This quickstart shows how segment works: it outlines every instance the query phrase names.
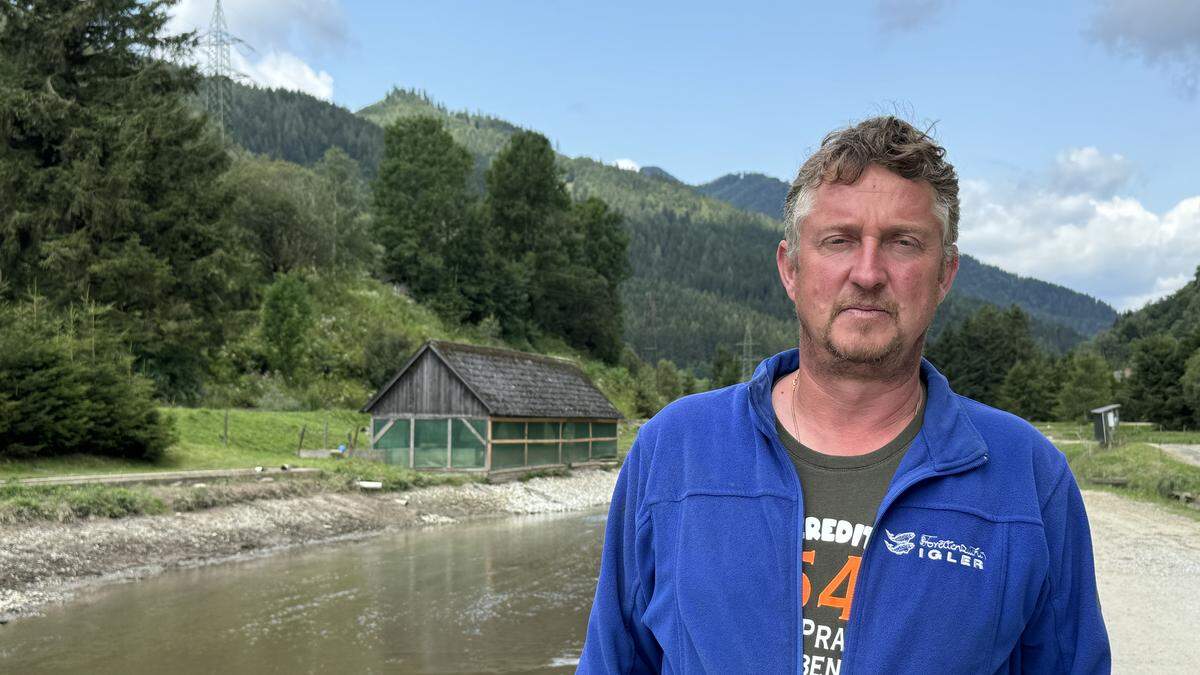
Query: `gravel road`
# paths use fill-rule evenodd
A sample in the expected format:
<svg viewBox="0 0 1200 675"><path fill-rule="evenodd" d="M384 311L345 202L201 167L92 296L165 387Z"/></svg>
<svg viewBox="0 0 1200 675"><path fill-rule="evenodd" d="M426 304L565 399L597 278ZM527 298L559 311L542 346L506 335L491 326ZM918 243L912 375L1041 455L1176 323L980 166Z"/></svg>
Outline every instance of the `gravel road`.
<svg viewBox="0 0 1200 675"><path fill-rule="evenodd" d="M1099 592L1112 647L1114 673L1195 673L1200 661L1200 565L1200 522L1147 503L1135 501L1106 492L1084 491L1084 497L1089 517L1096 560Z"/></svg>
<svg viewBox="0 0 1200 675"><path fill-rule="evenodd" d="M1154 444L1169 454L1182 461L1193 465L1200 466L1200 445L1190 444Z"/></svg>

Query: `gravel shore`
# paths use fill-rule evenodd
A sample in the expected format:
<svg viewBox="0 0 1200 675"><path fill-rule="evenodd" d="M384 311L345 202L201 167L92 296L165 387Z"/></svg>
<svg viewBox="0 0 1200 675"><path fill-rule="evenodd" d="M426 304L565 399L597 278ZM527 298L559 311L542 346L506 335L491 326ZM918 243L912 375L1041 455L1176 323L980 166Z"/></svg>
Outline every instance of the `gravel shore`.
<svg viewBox="0 0 1200 675"><path fill-rule="evenodd" d="M578 470L568 477L542 477L523 482L432 487L399 493L328 493L284 499L266 499L201 511L110 520L96 519L62 524L41 522L0 527L0 623L33 614L44 604L67 601L80 586L140 578L174 567L201 565L247 556L268 554L287 547L373 536L391 529L452 524L466 519L579 510L608 504L618 473L614 470Z"/></svg>

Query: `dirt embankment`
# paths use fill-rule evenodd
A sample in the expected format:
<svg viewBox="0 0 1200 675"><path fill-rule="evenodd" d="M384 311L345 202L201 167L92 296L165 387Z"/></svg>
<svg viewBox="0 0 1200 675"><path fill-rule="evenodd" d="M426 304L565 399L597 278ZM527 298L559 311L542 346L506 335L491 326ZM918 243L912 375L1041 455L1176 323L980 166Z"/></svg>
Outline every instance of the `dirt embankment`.
<svg viewBox="0 0 1200 675"><path fill-rule="evenodd" d="M0 526L0 622L32 613L43 604L65 600L80 585L147 576L174 566L198 565L248 555L262 555L284 547L368 536L395 528L452 523L470 518L578 510L608 504L617 476L616 470L581 470L568 477L542 478L498 485L476 484L433 487L399 493L326 493L279 499L264 499L205 510L167 515L57 523L45 522Z"/></svg>

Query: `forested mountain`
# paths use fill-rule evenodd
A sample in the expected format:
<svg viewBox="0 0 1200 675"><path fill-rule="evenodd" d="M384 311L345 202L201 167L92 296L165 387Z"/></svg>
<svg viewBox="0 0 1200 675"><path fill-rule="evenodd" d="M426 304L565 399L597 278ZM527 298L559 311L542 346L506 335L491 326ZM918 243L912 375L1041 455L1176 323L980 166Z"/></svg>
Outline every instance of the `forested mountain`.
<svg viewBox="0 0 1200 675"><path fill-rule="evenodd" d="M727 174L707 183L695 186L695 190L703 194L729 203L741 209L761 213L772 218L781 219L783 206L789 188L788 184L776 178L759 173L743 173Z"/></svg>
<svg viewBox="0 0 1200 675"><path fill-rule="evenodd" d="M1049 343L1069 346L1112 326L1118 314L1112 307L1092 297L1052 283L1013 274L979 261L964 253L960 258L960 269L954 287L956 293L1002 307L1015 304L1023 308L1035 321L1035 334L1043 333L1036 328L1039 319L1045 324L1062 323L1067 329ZM726 174L713 181L694 187L698 192L727 202L740 208L779 218L789 187L784 181L758 173Z"/></svg>
<svg viewBox="0 0 1200 675"><path fill-rule="evenodd" d="M558 156L572 198L598 197L624 215L630 234L631 279L621 287L626 310L625 337L644 359L667 358L705 374L712 355L719 344L732 348L750 326L757 354L767 354L794 343L794 313L778 282L773 257L782 230L779 220L753 209L743 210L721 199L707 197L655 166L637 172L624 170L589 159ZM983 304L1018 304L1032 314L1031 328L1037 342L1055 351L1063 351L1099 329L1107 306L1063 288L1019 278L969 259L932 329L933 337L947 324L963 318ZM482 191L483 175L491 160L520 128L503 120L482 114L450 111L422 92L393 89L384 99L357 112L358 117L383 126L399 118L427 115L442 119L453 138L474 156L474 184ZM725 196L759 194L757 206L765 205L772 190L786 192L786 183L760 174L746 174L735 180L719 179L706 186ZM309 96L313 105L334 107Z"/></svg>
<svg viewBox="0 0 1200 675"><path fill-rule="evenodd" d="M383 142L383 132L380 127L358 117L346 109L303 93L281 89L267 89L235 84L232 88L233 98L229 113L228 131L233 141L251 152L307 166L317 163L330 147L338 147L358 162L366 175L373 176L379 163Z"/></svg>
<svg viewBox="0 0 1200 675"><path fill-rule="evenodd" d="M648 166L642 167L637 171L641 174L674 183L683 183L680 180L662 168L655 166Z"/></svg>
<svg viewBox="0 0 1200 675"><path fill-rule="evenodd" d="M1135 311L1122 313L1110 329L1100 334L1095 341L1103 356L1115 365L1128 365L1131 354L1131 346L1135 341L1155 336L1166 336L1182 342L1200 339L1200 266L1193 280L1169 296Z"/></svg>
<svg viewBox="0 0 1200 675"><path fill-rule="evenodd" d="M1092 297L1055 284L1032 278L1019 276L982 262L968 255L960 255L960 271L955 281L955 289L961 293L1003 307L1013 304L1019 305L1034 318L1063 324L1083 336L1091 336L1111 326L1117 317L1117 312L1109 305Z"/></svg>

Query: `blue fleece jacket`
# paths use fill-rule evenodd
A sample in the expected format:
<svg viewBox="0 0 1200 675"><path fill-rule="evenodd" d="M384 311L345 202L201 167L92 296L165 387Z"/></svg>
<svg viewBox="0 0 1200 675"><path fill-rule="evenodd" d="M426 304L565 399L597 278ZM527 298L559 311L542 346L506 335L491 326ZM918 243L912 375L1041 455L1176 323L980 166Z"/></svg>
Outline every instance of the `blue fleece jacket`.
<svg viewBox="0 0 1200 675"><path fill-rule="evenodd" d="M922 427L890 483L857 571L841 664L812 665L813 673L1102 673L1110 670L1110 651L1097 596L1089 530L1080 493L1063 455L1024 420L952 393L943 375L923 361L928 398ZM620 472L608 518L599 579L578 673L803 673L802 565L804 509L796 472L775 431L771 392L775 380L798 367L794 348L763 361L750 382L677 400L644 425Z"/></svg>

